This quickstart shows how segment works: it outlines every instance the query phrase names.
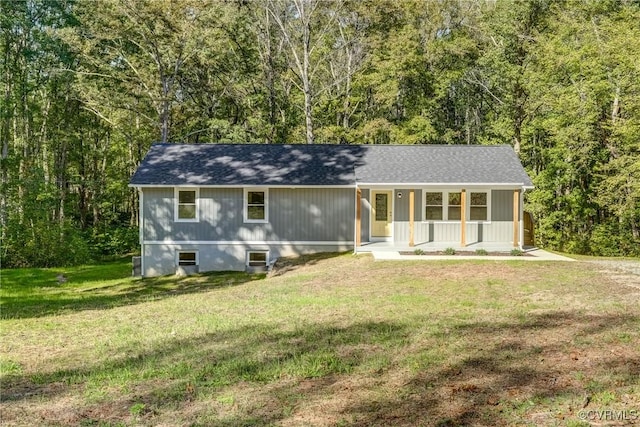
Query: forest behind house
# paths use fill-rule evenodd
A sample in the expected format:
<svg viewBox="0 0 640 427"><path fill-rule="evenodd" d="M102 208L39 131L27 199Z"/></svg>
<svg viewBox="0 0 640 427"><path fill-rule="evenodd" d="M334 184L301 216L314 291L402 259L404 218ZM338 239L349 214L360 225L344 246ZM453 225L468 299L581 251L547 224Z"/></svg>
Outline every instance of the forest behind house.
<svg viewBox="0 0 640 427"><path fill-rule="evenodd" d="M1 266L6 267L71 265L134 251L138 249L138 200L128 181L152 142L219 143L426 144L511 144L537 187L526 194L526 208L536 220L536 244L546 248L575 253L611 256L640 255L640 1L626 1L356 0L215 0L110 0L90 1L0 0Z"/></svg>

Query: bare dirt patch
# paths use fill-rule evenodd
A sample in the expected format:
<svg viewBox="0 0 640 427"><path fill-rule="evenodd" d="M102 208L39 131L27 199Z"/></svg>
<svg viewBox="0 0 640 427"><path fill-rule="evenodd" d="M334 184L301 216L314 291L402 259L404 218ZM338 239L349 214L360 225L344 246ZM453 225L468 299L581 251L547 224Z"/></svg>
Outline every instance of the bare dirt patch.
<svg viewBox="0 0 640 427"><path fill-rule="evenodd" d="M602 273L606 274L611 279L617 283L624 286L629 286L640 290L640 261L624 260L593 260L595 261L587 261L593 265Z"/></svg>

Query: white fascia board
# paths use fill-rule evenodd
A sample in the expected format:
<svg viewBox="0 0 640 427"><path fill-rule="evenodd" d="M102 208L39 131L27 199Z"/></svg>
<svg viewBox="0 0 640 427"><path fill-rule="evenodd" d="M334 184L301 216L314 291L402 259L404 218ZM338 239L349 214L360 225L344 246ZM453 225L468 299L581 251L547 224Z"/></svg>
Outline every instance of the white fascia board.
<svg viewBox="0 0 640 427"><path fill-rule="evenodd" d="M281 188L285 189L308 188L357 188L357 185L353 184L343 185L306 185L284 184L279 184L239 185L205 185L193 184L177 184L173 185L161 184L143 184L133 185L129 184L129 187L140 188Z"/></svg>
<svg viewBox="0 0 640 427"><path fill-rule="evenodd" d="M394 188L409 188L413 187L428 188L472 188L509 189L532 188L534 187L524 187L522 183L481 183L477 182L471 183L440 183L408 182L406 183L358 183L358 187L363 188L379 189Z"/></svg>

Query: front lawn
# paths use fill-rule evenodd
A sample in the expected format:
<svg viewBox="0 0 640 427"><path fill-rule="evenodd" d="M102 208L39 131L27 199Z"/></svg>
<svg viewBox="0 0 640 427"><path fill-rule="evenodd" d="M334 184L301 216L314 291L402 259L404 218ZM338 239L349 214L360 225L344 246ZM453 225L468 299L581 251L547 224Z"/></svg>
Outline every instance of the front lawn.
<svg viewBox="0 0 640 427"><path fill-rule="evenodd" d="M463 261L374 262L370 257L336 253L289 262L269 277L239 273L216 273L187 278L133 279L127 262L54 270L2 270L0 413L3 425L218 425L222 426L255 425L431 425L436 426L555 425L578 426L601 422L597 410L611 410L632 425L640 407L640 289L589 262Z"/></svg>

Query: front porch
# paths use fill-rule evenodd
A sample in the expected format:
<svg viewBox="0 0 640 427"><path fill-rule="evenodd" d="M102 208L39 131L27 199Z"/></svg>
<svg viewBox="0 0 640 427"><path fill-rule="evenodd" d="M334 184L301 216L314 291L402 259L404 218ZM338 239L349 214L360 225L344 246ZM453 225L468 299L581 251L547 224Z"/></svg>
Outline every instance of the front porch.
<svg viewBox="0 0 640 427"><path fill-rule="evenodd" d="M357 252L386 251L414 251L418 249L428 252L436 252L451 248L458 252L474 252L480 248L489 252L509 252L515 248L522 249L526 243L533 244L532 239L526 239L523 217L523 188L506 188L495 185L500 188L476 187L439 189L425 186L410 188L391 187L387 188L359 188L356 193L355 247Z"/></svg>

